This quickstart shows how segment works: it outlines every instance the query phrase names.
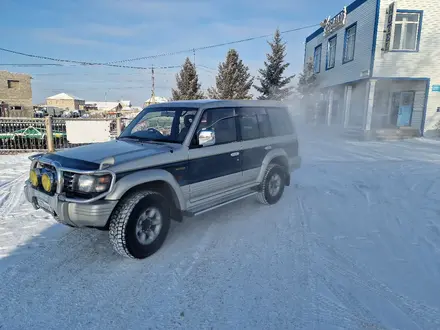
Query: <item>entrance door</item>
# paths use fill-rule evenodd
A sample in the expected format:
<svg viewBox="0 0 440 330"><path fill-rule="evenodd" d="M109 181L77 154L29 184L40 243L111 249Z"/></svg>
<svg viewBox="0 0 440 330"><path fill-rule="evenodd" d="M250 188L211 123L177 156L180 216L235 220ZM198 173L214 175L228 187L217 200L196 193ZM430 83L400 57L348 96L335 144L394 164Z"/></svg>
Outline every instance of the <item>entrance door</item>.
<svg viewBox="0 0 440 330"><path fill-rule="evenodd" d="M408 92L396 92L392 94L392 104L390 116L390 124L399 127L406 127L411 125L411 121L414 101L415 92L412 91Z"/></svg>
<svg viewBox="0 0 440 330"><path fill-rule="evenodd" d="M400 100L400 104L398 113L397 124L398 127L406 127L411 125L411 121L414 101L414 92L402 92L401 95Z"/></svg>

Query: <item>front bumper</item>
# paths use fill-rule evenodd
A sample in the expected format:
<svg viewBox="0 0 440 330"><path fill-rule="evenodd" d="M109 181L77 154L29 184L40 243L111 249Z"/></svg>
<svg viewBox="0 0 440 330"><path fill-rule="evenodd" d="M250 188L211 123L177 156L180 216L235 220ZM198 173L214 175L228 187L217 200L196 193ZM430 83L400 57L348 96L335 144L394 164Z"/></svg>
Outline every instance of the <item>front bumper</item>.
<svg viewBox="0 0 440 330"><path fill-rule="evenodd" d="M27 200L37 209L42 209L52 215L58 222L76 227L96 227L98 228L105 227L112 212L118 201L99 200L91 203L84 204L62 201L58 194L50 196L37 190L32 187L29 181L25 182L24 192Z"/></svg>

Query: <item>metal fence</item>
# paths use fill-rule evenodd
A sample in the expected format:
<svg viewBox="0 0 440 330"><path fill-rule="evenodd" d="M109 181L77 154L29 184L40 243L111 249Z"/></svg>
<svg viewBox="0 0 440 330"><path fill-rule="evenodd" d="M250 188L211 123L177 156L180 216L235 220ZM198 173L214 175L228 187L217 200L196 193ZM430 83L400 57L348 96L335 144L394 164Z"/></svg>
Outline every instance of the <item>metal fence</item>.
<svg viewBox="0 0 440 330"><path fill-rule="evenodd" d="M45 118L0 118L0 154L22 152L44 151L48 148L45 122ZM79 144L72 144L68 142L66 130L66 119L62 118L52 118L52 126L54 145L55 149L61 149L79 146ZM116 125L116 120L112 120L110 124L110 134L115 137L117 132ZM77 120L79 121L91 119L73 119L69 118L68 120ZM101 119L105 120L109 119Z"/></svg>

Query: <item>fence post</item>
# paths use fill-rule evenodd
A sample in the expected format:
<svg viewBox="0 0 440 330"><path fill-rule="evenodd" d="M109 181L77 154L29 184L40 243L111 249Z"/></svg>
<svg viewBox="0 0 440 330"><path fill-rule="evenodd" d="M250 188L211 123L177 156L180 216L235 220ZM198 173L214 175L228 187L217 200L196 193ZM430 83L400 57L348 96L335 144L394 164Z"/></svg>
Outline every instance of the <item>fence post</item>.
<svg viewBox="0 0 440 330"><path fill-rule="evenodd" d="M54 152L54 143L52 127L52 117L50 116L46 116L45 118L46 136L47 142L47 146L48 152Z"/></svg>
<svg viewBox="0 0 440 330"><path fill-rule="evenodd" d="M117 117L116 120L116 131L117 137L119 137L121 133L121 127L122 129L121 125L122 127L121 117Z"/></svg>

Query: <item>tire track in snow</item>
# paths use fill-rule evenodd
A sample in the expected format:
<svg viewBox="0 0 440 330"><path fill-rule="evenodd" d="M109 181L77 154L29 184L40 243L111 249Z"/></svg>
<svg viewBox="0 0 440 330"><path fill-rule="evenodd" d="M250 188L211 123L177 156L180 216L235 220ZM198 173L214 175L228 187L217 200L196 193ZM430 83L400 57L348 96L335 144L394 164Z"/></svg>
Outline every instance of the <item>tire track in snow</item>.
<svg viewBox="0 0 440 330"><path fill-rule="evenodd" d="M6 193L7 197L0 206L0 218L6 219L11 212L15 210L17 206L20 202L20 200L23 194L23 184L27 173L23 173L16 179L12 180L9 186L12 188Z"/></svg>
<svg viewBox="0 0 440 330"><path fill-rule="evenodd" d="M386 329L386 328L371 324L371 320L366 319L358 315L351 310L347 306L341 305L337 302L321 294L317 294L317 298L323 308L320 312L322 318L320 324L332 325L338 328L343 327L350 330L360 328L360 324L369 329Z"/></svg>
<svg viewBox="0 0 440 330"><path fill-rule="evenodd" d="M366 267L361 265L350 257L331 246L322 243L322 239L317 238L316 243L320 246L328 251L332 255L332 259L341 261L339 264L326 258L321 257L325 263L327 268L333 272L338 273L344 277L378 295L385 299L394 306L399 309L412 320L412 321L419 329L436 329L440 328L440 310L412 300L404 296L394 292L384 283L378 280ZM348 265L349 268L341 267L341 263ZM420 321L424 321L422 326Z"/></svg>
<svg viewBox="0 0 440 330"><path fill-rule="evenodd" d="M298 279L300 293L295 290L295 295L302 297L295 309L295 316L296 320L295 324L300 328L316 328L316 324L319 323L319 316L316 297L316 277L312 270L313 259L310 238L311 234L310 229L310 218L311 214L306 210L303 199L297 195L295 202L295 206L294 211L298 212L298 216L294 218L295 224L293 229L295 244L295 249L293 252L295 265L297 265L294 269L294 277ZM307 320L305 323L303 320Z"/></svg>
<svg viewBox="0 0 440 330"><path fill-rule="evenodd" d="M176 267L172 272L171 277L172 277L172 281L170 285L167 289L171 291L177 289L185 278L187 278L193 269L196 264L198 263L202 256L206 251L212 241L213 237L213 229L216 222L211 222L208 227L204 233L202 238L197 244L195 251L190 255L184 258L178 263ZM167 247L170 248L174 246L174 243Z"/></svg>

